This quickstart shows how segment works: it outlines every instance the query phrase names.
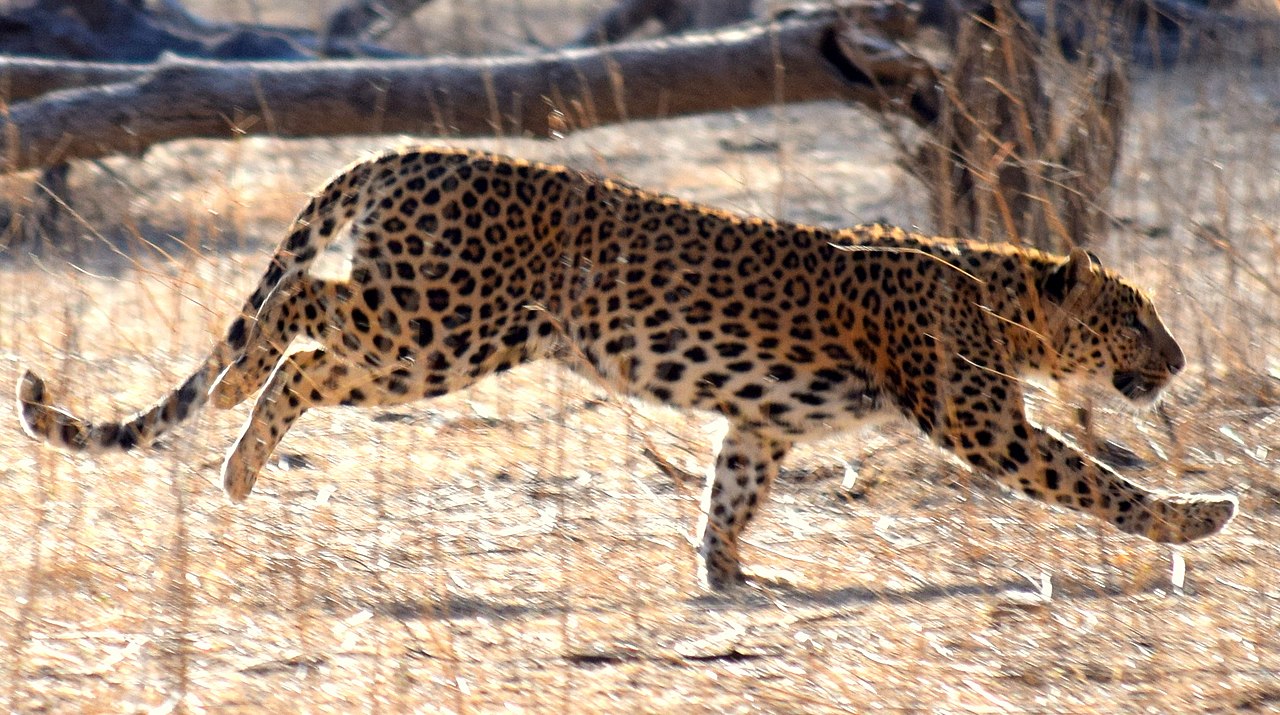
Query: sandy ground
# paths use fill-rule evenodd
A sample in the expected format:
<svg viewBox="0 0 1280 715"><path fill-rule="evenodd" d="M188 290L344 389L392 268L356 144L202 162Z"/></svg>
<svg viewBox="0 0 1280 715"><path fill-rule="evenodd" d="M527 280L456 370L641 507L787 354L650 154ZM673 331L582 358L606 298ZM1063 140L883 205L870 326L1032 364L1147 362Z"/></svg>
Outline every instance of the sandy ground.
<svg viewBox="0 0 1280 715"><path fill-rule="evenodd" d="M1098 400L1095 434L1127 445L1150 466L1134 477L1166 488L1233 491L1243 513L1225 534L1177 553L1005 494L964 472L905 427L891 426L804 447L788 460L771 506L751 531L745 556L753 566L781 574L779 584L719 598L697 585L691 540L700 486L666 474L645 450L687 472L702 474L721 426L712 418L626 402L551 365L529 365L464 393L390 412L347 409L309 413L290 434L246 506L229 506L216 483L219 464L246 411L208 412L149 455L68 456L25 439L12 414L0 423L0 706L16 712L835 712L1256 712L1280 707L1280 553L1280 310L1279 80L1272 67L1141 76L1115 206L1117 229L1094 247L1105 261L1150 286L1193 363L1163 404L1167 421ZM423 138L381 137L334 141L183 142L74 169L73 255L0 255L0 385L13 385L19 364L39 368L70 407L104 416L140 408L186 374L261 272L266 253L311 186L360 153ZM594 130L552 144L508 139L467 144L586 167L728 209L829 225L881 219L927 227L923 190L904 177L878 124L854 108L827 104ZM1033 394L1033 413L1057 427L1070 428L1072 408L1096 394ZM15 197L31 177L13 177L4 186Z"/></svg>

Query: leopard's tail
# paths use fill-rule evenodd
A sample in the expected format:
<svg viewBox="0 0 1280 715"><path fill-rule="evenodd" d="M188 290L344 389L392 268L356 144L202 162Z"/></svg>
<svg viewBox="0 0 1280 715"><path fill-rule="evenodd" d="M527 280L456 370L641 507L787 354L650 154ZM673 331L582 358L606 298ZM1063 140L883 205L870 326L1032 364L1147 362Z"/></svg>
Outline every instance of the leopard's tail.
<svg viewBox="0 0 1280 715"><path fill-rule="evenodd" d="M208 363L152 407L121 421L91 422L53 406L44 380L28 370L20 378L17 389L18 410L23 428L30 436L74 450L97 451L116 449L127 451L139 446L146 446L170 428L184 421L207 401L207 386L218 373Z"/></svg>
<svg viewBox="0 0 1280 715"><path fill-rule="evenodd" d="M238 317L232 321L223 340L215 346L202 365L182 383L149 408L119 421L94 422L55 407L44 380L27 370L17 384L17 406L23 428L31 437L76 450L128 450L149 445L158 437L190 417L206 403L221 374L240 357L258 335L257 316L269 297L278 291L289 290L300 281L319 254L355 216L371 183L385 172L394 155L385 155L349 166L312 197L307 206L298 215L276 251L265 274L252 295L246 301Z"/></svg>

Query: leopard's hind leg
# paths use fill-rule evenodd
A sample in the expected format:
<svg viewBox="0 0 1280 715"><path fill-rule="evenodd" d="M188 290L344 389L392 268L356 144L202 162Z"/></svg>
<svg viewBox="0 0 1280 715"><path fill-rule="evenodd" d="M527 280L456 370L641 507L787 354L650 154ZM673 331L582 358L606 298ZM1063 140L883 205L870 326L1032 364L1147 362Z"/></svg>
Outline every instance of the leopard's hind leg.
<svg viewBox="0 0 1280 715"><path fill-rule="evenodd" d="M266 385L256 401L242 432L228 454L222 470L224 487L232 501L241 502L250 493L263 466L292 424L310 408L342 404L378 404L380 393L376 378L363 369L340 360L322 349L294 353L284 357L272 370Z"/></svg>
<svg viewBox="0 0 1280 715"><path fill-rule="evenodd" d="M347 283L315 278L307 278L288 287L282 286L268 298L253 321L242 352L219 376L211 391L211 401L219 409L228 409L244 401L263 386L295 338L302 336L321 343L333 325L333 308L350 293Z"/></svg>
<svg viewBox="0 0 1280 715"><path fill-rule="evenodd" d="M223 467L223 486L233 501L240 502L251 492L259 473L282 438L296 420L309 409L330 406L392 406L441 395L470 386L479 379L508 365L505 361L471 365L465 370L440 361L435 368L415 371L413 361L396 361L381 367L353 363L331 349L322 348L288 354L275 366L254 405L241 434L230 451Z"/></svg>

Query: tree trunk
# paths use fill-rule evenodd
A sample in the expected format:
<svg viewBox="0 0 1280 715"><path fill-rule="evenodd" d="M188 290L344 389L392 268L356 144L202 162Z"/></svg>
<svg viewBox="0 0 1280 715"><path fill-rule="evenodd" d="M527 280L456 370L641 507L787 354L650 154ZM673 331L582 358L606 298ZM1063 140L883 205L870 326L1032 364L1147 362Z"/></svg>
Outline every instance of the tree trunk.
<svg viewBox="0 0 1280 715"><path fill-rule="evenodd" d="M935 227L938 232L989 241L1012 241L1054 250L1085 244L1105 227L1107 193L1119 161L1122 127L1128 100L1128 81L1122 63L1110 54L1105 39L1087 55L1089 59L1070 68L1086 78L1087 91L1072 115L1065 116L1046 93L1041 76L1040 39L1014 11L1009 0L996 0L986 12L964 20L954 38L953 66L944 78L942 112L908 167L930 190Z"/></svg>
<svg viewBox="0 0 1280 715"><path fill-rule="evenodd" d="M188 137L228 138L259 134L289 137L401 133L447 135L549 135L620 121L651 119L803 101L842 99L905 115L925 125L937 114L933 68L895 43L910 32L896 5L866 7L856 16L823 9L725 32L511 58L365 62L257 63L166 60L127 81L60 91L13 104L0 119L0 172L122 153L139 153L159 142ZM0 76L9 76L13 86L30 88L32 75L50 70L47 64L0 58ZM71 74L84 79L86 68L75 66Z"/></svg>

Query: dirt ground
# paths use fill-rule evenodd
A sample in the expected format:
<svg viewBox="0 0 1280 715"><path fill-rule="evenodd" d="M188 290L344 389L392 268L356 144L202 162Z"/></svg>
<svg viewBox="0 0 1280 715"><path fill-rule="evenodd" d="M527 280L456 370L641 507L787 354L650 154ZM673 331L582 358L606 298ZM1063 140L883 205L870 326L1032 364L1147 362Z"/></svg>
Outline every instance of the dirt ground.
<svg viewBox="0 0 1280 715"><path fill-rule="evenodd" d="M79 457L27 440L8 407L0 418L0 707L13 712L599 712L818 713L835 712L1226 713L1280 710L1280 79L1273 66L1140 72L1114 208L1117 227L1093 247L1105 261L1151 289L1192 363L1156 413L1131 411L1092 392L1033 393L1035 416L1069 430L1075 405L1096 401L1094 435L1128 446L1147 466L1133 477L1168 489L1234 492L1242 514L1221 536L1175 551L1006 494L967 473L902 425L804 446L789 458L770 506L750 532L744 558L779 582L725 597L707 594L697 583L691 542L701 486L663 471L659 461L702 475L722 426L713 418L624 401L549 364L528 365L466 392L392 411L341 409L310 412L288 436L247 504L230 506L218 485L218 467L247 410L208 411L150 454ZM432 137L377 137L331 141L176 142L146 154L75 166L64 249L12 247L0 254L0 385L13 386L20 365L44 373L65 406L97 415L119 415L149 404L195 365L260 274L283 226L323 177L362 153ZM547 143L510 139L465 144L584 167L732 210L834 226L879 219L928 228L924 191L897 168L893 148L875 120L854 107L827 104L606 128ZM20 206L33 181L30 175L0 179L0 197Z"/></svg>

